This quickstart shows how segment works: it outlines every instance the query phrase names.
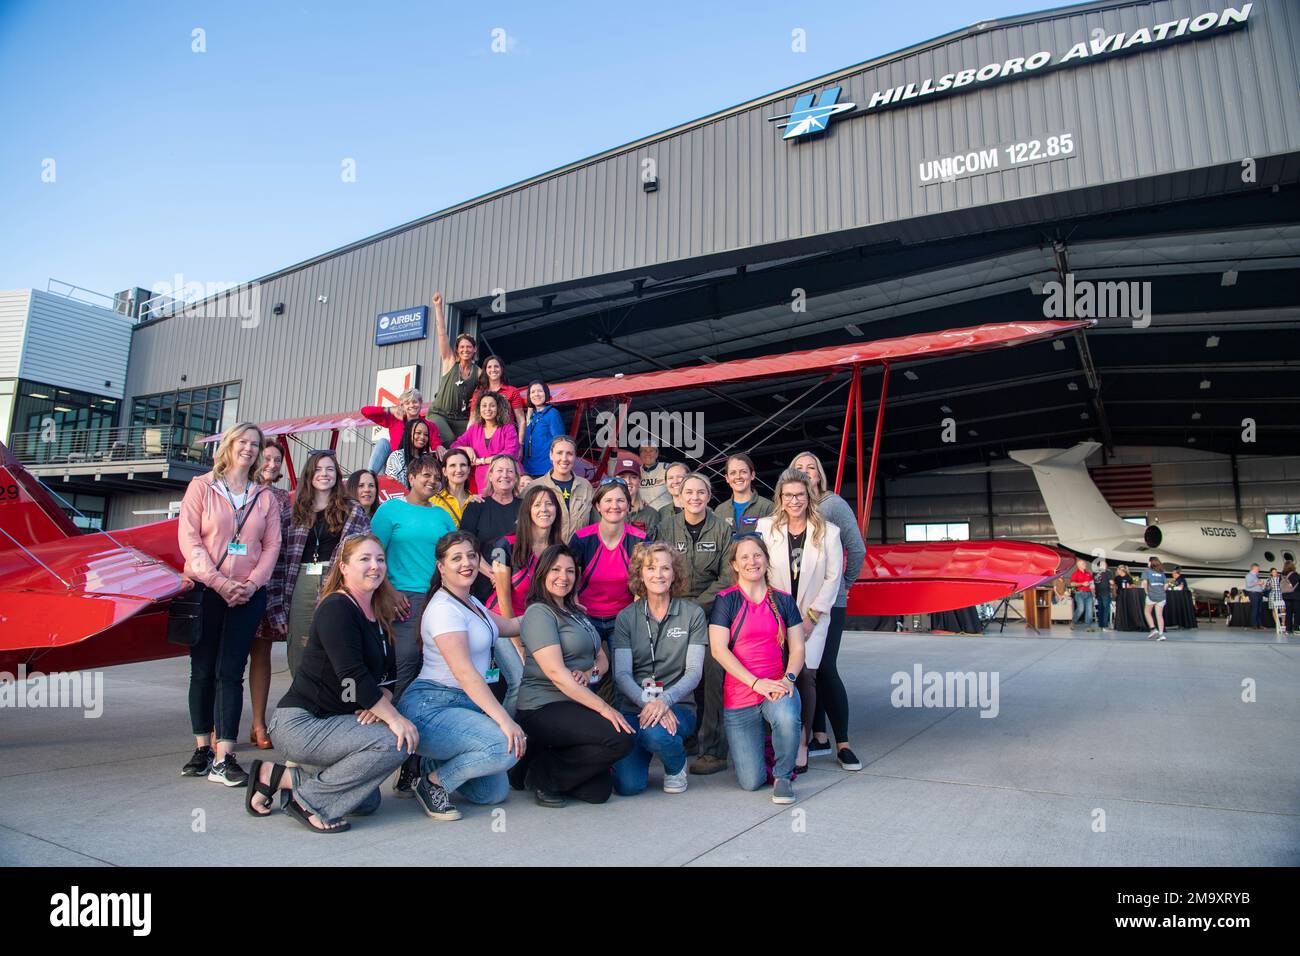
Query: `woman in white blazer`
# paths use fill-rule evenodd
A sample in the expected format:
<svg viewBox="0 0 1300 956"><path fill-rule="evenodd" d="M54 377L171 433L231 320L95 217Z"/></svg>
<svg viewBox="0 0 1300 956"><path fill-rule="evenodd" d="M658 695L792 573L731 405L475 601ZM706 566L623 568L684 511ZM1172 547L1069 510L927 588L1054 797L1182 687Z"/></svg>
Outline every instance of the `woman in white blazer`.
<svg viewBox="0 0 1300 956"><path fill-rule="evenodd" d="M779 478L775 489L776 509L773 515L758 519L757 530L770 551L770 585L791 594L803 616L806 655L804 669L798 676L797 687L801 699L802 727L796 772L806 771L808 759L807 742L816 707L816 670L821 660L830 623L830 612L839 592L844 557L839 529L822 517L814 500L807 476L788 468Z"/></svg>

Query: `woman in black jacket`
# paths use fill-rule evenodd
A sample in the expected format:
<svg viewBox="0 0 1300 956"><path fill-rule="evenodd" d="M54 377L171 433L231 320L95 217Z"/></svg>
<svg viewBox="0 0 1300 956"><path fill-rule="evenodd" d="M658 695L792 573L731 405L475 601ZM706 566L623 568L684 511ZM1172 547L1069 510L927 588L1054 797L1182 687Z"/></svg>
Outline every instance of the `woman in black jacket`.
<svg viewBox="0 0 1300 956"><path fill-rule="evenodd" d="M353 812L372 812L378 805L378 786L416 750L419 736L414 726L393 707L391 691L383 685L395 677L395 654L388 633L399 599L387 576L385 553L377 537L365 532L343 541L339 558L325 579L300 667L271 720L270 729L281 752L299 767L253 761L245 809L254 816L269 816L277 790L290 791L282 801L284 810L315 833L338 833L350 828L342 818Z"/></svg>

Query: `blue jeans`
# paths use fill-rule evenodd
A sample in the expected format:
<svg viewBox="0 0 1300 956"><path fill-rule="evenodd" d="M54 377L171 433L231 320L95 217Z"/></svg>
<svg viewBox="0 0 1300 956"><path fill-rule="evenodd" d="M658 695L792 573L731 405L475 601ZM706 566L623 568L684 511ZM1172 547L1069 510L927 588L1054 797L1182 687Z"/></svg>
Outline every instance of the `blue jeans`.
<svg viewBox="0 0 1300 956"><path fill-rule="evenodd" d="M1250 605L1250 627L1263 627L1263 616L1264 596L1263 592L1247 592Z"/></svg>
<svg viewBox="0 0 1300 956"><path fill-rule="evenodd" d="M628 796L640 793L647 788L649 766L655 755L661 759L666 774L678 773L685 767L686 759L684 740L695 732L696 718L693 709L678 705L671 708L678 722L677 733L672 735L660 726L643 729L639 727L639 713L625 710L621 712L635 732L635 746L627 756L613 765L615 793Z"/></svg>
<svg viewBox="0 0 1300 956"><path fill-rule="evenodd" d="M790 696L774 701L765 699L758 704L748 707L723 710L723 724L737 780L744 790L758 790L765 784L767 775L764 757L764 719L771 726L773 747L776 759L773 774L776 779L789 778L794 769L800 738L801 723L800 714L801 703L797 690Z"/></svg>
<svg viewBox="0 0 1300 956"><path fill-rule="evenodd" d="M497 725L462 690L425 680L417 680L408 687L398 706L399 711L416 726L419 736L418 754L425 758L421 767L422 773L436 772L442 785L449 791L457 791L468 801L479 804L494 804L504 800L510 791L506 771L515 764L516 758L508 751L508 741Z"/></svg>
<svg viewBox="0 0 1300 956"><path fill-rule="evenodd" d="M1099 626L1104 629L1111 627L1111 617L1112 599L1109 594L1099 594L1096 596L1097 606L1097 618Z"/></svg>
<svg viewBox="0 0 1300 956"><path fill-rule="evenodd" d="M377 474L382 475L388 458L392 452L390 438L386 435L375 442L368 468Z"/></svg>
<svg viewBox="0 0 1300 956"><path fill-rule="evenodd" d="M1093 607L1093 600L1094 596L1092 592L1076 591L1074 595L1074 606L1072 626L1082 622L1087 626L1092 626L1094 622Z"/></svg>

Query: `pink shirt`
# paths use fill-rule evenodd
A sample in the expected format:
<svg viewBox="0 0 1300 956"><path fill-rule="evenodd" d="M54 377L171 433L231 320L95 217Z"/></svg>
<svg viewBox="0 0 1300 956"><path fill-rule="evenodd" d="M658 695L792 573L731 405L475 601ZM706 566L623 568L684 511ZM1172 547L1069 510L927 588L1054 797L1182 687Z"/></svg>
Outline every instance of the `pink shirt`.
<svg viewBox="0 0 1300 956"><path fill-rule="evenodd" d="M710 610L709 624L727 627L730 634L731 652L758 679L780 680L784 674L783 647L778 641L782 629L767 599L757 603L751 601L736 584L719 592ZM750 707L761 703L764 697L726 672L724 683L724 709L736 709ZM785 625L785 631L801 622L802 618L793 598L787 592L771 589L770 594Z"/></svg>
<svg viewBox="0 0 1300 956"><path fill-rule="evenodd" d="M184 575L218 591L224 599L230 595L232 582L250 581L260 588L270 581L281 546L281 506L278 498L265 486L249 483L244 506L240 513L249 512L238 539L245 547L245 554L227 554L227 547L233 538L238 518L230 501L217 488L213 474L209 473L191 479L184 496L178 522L178 543L185 558Z"/></svg>
<svg viewBox="0 0 1300 956"><path fill-rule="evenodd" d="M498 427L490 439L484 438L484 426L480 423L469 426L466 432L452 443L452 447L462 447L470 449L476 457L489 459L497 454L506 454L518 460L519 446L516 426L512 423ZM477 493L486 495L489 465L477 465L474 472L474 489Z"/></svg>
<svg viewBox="0 0 1300 956"><path fill-rule="evenodd" d="M583 567L578 582L578 599L592 618L613 618L635 599L628 588L630 549L645 539L645 534L634 526L624 525L622 534L613 549L606 547L599 535L599 523L578 530L573 537L573 546Z"/></svg>

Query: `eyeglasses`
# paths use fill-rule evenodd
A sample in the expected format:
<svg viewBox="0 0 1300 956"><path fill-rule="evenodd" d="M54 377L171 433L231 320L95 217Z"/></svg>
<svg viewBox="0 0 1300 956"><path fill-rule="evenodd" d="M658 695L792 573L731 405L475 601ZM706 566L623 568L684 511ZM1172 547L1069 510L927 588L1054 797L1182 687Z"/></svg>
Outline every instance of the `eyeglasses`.
<svg viewBox="0 0 1300 956"><path fill-rule="evenodd" d="M794 501L806 499L808 495L804 492L798 492L796 493L782 493L781 496L782 500L787 501Z"/></svg>
<svg viewBox="0 0 1300 956"><path fill-rule="evenodd" d="M333 449L308 449L308 456L319 455L333 458L337 458L337 452Z"/></svg>

